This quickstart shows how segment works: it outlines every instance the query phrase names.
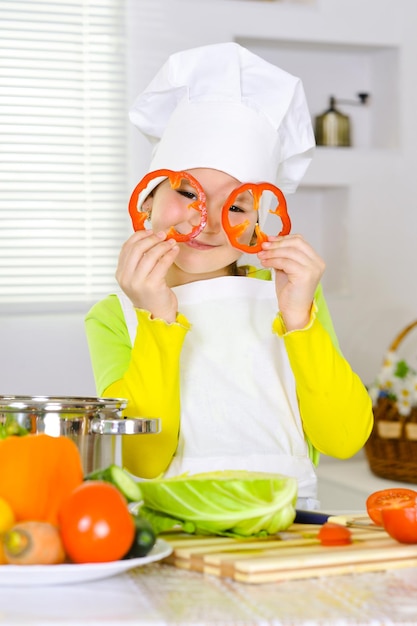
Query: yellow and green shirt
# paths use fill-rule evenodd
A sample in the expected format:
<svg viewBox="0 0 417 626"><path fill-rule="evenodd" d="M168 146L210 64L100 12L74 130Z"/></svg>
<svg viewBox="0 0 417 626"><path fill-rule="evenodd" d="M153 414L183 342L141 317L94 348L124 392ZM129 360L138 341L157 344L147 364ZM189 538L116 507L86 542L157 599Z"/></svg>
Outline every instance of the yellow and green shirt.
<svg viewBox="0 0 417 626"><path fill-rule="evenodd" d="M152 318L148 311L133 309L127 313L125 296L111 295L94 306L86 316L86 330L98 395L128 399L126 416L160 417L163 427L159 434L125 437L123 444L123 464L134 474L143 478L152 478L181 467L174 464L176 456L187 455L187 441L192 440L192 452L203 469L205 455L210 470L218 457L233 466L233 453L227 454L228 446L242 447L242 453L236 462L250 464L240 469L255 469L270 455L273 460L273 446L279 449L276 458L265 469L279 471L280 458L285 456L291 461L287 468L295 473L307 459L316 466L320 453L340 458L349 458L366 443L373 424L371 400L364 386L341 353L321 287L317 290L309 324L305 329L287 332L273 299L273 284L270 280L271 290L256 275L253 281L245 277L223 277L176 288L180 311L174 324ZM251 308L246 309L244 298L239 300L241 289L245 291L250 283L254 285ZM277 395L282 398L279 410L274 415L274 402ZM252 443L256 452L254 466L250 465ZM308 469L306 469L306 496L310 493ZM278 422L293 421L292 427L278 426ZM293 444L299 433L306 450L304 454L301 442ZM235 382L238 386L226 398L226 392ZM264 352L257 352L258 335ZM219 343L210 339L219 330ZM237 416L231 416L235 405L239 407ZM195 394L190 404L187 396ZM206 291L212 294L204 301Z"/></svg>

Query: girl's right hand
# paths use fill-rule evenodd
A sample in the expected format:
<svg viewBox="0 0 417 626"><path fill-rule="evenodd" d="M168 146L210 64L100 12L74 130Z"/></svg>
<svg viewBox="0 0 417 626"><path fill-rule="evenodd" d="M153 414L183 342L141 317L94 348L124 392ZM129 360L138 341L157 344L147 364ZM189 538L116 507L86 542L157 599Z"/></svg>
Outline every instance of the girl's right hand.
<svg viewBox="0 0 417 626"><path fill-rule="evenodd" d="M153 233L149 230L141 230L136 232L126 241L121 250L116 273L116 278L121 288L131 301L135 307L150 311L153 318L159 318L171 323L175 321L177 314L178 302L174 293L167 283L166 276L178 253L179 248L175 240L166 239L166 232Z"/></svg>

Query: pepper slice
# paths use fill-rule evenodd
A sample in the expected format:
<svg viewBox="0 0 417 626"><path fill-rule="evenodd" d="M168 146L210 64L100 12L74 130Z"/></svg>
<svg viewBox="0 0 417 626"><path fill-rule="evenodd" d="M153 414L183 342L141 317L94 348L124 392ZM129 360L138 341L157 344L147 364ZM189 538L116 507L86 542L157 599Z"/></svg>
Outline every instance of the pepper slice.
<svg viewBox="0 0 417 626"><path fill-rule="evenodd" d="M261 196L266 191L271 191L278 201L275 210L269 210L269 213L277 215L282 220L282 228L277 236L286 235L291 231L291 222L287 210L287 205L285 197L281 190L277 187L269 183L264 182L262 183L246 183L238 187L232 191L223 207L221 216L223 229L225 231L232 246L246 253L259 253L262 249L262 243L268 240L268 236L260 230L258 225L255 226L255 232L257 239L256 244L252 245L243 244L239 242L239 238L249 226L248 220L243 221L241 224L231 225L229 219L229 210L236 200L239 195L245 191L249 191L252 193L254 202L253 209L258 212Z"/></svg>
<svg viewBox="0 0 417 626"><path fill-rule="evenodd" d="M184 242L196 237L205 228L207 221L207 212L205 192L199 182L190 174L184 171L177 172L166 169L159 169L145 175L132 192L129 202L129 212L132 222L135 231L141 230L145 230L145 222L147 218L147 213L143 211L138 211L137 206L139 195L145 189L153 179L159 177L168 178L172 189L178 189L185 178L196 191L197 195L197 199L190 203L187 208L196 210L200 212L200 221L198 225L192 228L191 232L184 234L180 233L172 226L167 233L167 238L176 240L178 242Z"/></svg>

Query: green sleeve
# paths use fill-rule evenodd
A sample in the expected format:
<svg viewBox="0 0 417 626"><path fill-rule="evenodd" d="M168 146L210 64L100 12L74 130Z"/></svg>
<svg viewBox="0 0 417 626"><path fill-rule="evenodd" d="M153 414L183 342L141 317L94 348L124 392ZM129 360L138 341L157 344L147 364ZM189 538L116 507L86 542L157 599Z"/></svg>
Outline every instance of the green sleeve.
<svg viewBox="0 0 417 626"><path fill-rule="evenodd" d="M122 377L128 366L131 355L131 343L123 312L118 298L115 294L110 296L94 305L85 318L85 327L90 356L98 395L102 395L109 385Z"/></svg>
<svg viewBox="0 0 417 626"><path fill-rule="evenodd" d="M315 295L315 301L317 309L317 318L320 322L322 326L328 333L336 350L341 354L339 343L330 314L323 292L322 285L320 284L317 289Z"/></svg>

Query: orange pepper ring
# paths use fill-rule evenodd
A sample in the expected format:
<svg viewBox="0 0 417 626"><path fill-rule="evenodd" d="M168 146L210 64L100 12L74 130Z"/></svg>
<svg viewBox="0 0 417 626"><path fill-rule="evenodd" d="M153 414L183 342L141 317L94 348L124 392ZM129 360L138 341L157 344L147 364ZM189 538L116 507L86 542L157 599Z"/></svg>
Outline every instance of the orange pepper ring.
<svg viewBox="0 0 417 626"><path fill-rule="evenodd" d="M241 185L231 192L223 207L221 217L223 229L225 231L232 246L246 253L259 253L262 249L262 243L268 240L268 236L260 230L258 225L254 226L257 237L257 242L254 246L238 243L238 237L246 230L249 225L247 220L233 227L229 221L229 210L239 194L247 190L252 191L254 199L254 210L258 211L260 199L263 191L267 190L272 192L278 200L277 207L273 210L269 210L269 213L274 214L281 218L282 224L282 228L277 236L288 235L291 229L291 222L287 210L287 205L285 197L281 190L271 183L264 182L262 183L246 183Z"/></svg>
<svg viewBox="0 0 417 626"><path fill-rule="evenodd" d="M140 193L146 188L151 180L158 177L163 177L169 180L172 189L176 189L181 185L181 180L186 179L197 192L197 199L189 204L187 208L198 210L201 215L200 223L192 229L189 233L185 234L180 233L172 226L167 233L167 239L173 239L179 242L185 242L197 236L205 228L207 221L207 212L205 192L199 182L190 174L184 171L177 172L166 169L160 169L149 173L144 176L132 192L129 202L129 212L135 232L139 230L145 230L145 222L147 217L147 213L143 211L138 211L137 204Z"/></svg>

